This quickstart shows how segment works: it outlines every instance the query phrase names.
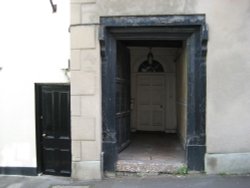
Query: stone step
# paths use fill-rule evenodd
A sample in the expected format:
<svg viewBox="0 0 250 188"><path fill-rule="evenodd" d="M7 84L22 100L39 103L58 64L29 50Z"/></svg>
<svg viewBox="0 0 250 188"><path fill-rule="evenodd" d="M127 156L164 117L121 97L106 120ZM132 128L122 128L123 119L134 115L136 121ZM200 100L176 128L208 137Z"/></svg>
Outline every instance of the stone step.
<svg viewBox="0 0 250 188"><path fill-rule="evenodd" d="M116 167L116 171L120 172L124 172L143 173L168 173L172 174L173 173L177 173L179 169L186 165L185 164L181 162L170 162L162 160L118 160L117 163Z"/></svg>

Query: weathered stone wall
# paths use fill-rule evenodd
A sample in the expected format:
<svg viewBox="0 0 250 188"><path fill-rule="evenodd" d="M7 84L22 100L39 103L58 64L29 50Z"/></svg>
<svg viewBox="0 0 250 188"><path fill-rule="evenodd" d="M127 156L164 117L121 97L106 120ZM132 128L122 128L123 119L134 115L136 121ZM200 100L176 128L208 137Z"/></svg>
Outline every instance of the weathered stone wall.
<svg viewBox="0 0 250 188"><path fill-rule="evenodd" d="M95 1L80 0L71 2L71 24L79 24L88 22L91 25L72 25L70 29L71 33L71 106L72 126L71 124L72 146L72 177L84 179L101 179L101 97L100 64L100 54L98 36L98 27L93 23L92 19L86 20L89 18L85 13L85 7L96 7Z"/></svg>
<svg viewBox="0 0 250 188"><path fill-rule="evenodd" d="M99 20L99 16L136 15L161 15L184 14L198 14L202 13L206 14L207 22L209 30L209 36L207 60L207 115L206 119L207 139L207 157L211 153L218 153L222 154L231 153L249 153L250 139L249 113L250 109L250 87L248 83L250 76L249 72L250 68L250 56L249 52L250 46L250 24L249 20L250 16L250 4L249 0L234 1L232 0L213 0L209 1L187 0L75 0L71 0L71 64L72 122L73 170L73 177L88 179L96 179L100 178L101 158L100 159L101 147L101 75L100 71L101 67L99 44L98 40ZM212 173L220 172L222 169L219 164L214 169L209 168L209 163L206 164L207 170Z"/></svg>

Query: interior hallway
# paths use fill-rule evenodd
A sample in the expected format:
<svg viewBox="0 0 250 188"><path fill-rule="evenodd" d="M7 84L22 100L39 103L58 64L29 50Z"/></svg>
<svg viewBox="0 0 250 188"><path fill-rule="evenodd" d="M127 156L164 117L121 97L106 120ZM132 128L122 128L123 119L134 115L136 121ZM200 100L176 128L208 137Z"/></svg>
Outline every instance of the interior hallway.
<svg viewBox="0 0 250 188"><path fill-rule="evenodd" d="M132 172L154 172L171 173L175 172L184 165L185 159L185 153L180 143L176 134L169 134L162 132L136 132L131 135L131 141L130 145L119 154L117 164L117 171Z"/></svg>

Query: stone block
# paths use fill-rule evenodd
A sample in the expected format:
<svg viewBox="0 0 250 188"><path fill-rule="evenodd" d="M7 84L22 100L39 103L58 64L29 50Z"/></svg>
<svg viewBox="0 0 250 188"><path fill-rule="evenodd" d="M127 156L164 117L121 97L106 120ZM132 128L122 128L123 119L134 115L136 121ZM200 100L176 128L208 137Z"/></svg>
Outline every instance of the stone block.
<svg viewBox="0 0 250 188"><path fill-rule="evenodd" d="M72 26L74 24L80 24L81 22L81 4L71 4L71 22Z"/></svg>
<svg viewBox="0 0 250 188"><path fill-rule="evenodd" d="M81 97L79 96L71 96L71 115L74 116L80 116L81 114Z"/></svg>
<svg viewBox="0 0 250 188"><path fill-rule="evenodd" d="M71 3L96 3L96 0L71 0Z"/></svg>
<svg viewBox="0 0 250 188"><path fill-rule="evenodd" d="M70 66L70 70L80 70L81 68L81 51L79 50L71 50L71 55Z"/></svg>
<svg viewBox="0 0 250 188"><path fill-rule="evenodd" d="M81 162L73 162L72 165L72 177L79 180L100 180L102 177L101 166L101 162L99 161L85 161Z"/></svg>
<svg viewBox="0 0 250 188"><path fill-rule="evenodd" d="M250 173L250 153L227 153L225 154L206 154L205 159L205 171L209 174L217 174L221 173L230 174L243 174Z"/></svg>
<svg viewBox="0 0 250 188"><path fill-rule="evenodd" d="M81 55L80 56L81 52L80 50L71 50L71 54L70 65L70 70L80 70L81 68L81 57L80 59Z"/></svg>
<svg viewBox="0 0 250 188"><path fill-rule="evenodd" d="M72 141L72 161L81 161L81 142L79 141Z"/></svg>
<svg viewBox="0 0 250 188"><path fill-rule="evenodd" d="M81 53L81 70L88 72L92 72L96 71L99 67L96 67L96 64L97 66L99 62L99 58L100 54L99 51L91 49L92 50L82 50Z"/></svg>
<svg viewBox="0 0 250 188"><path fill-rule="evenodd" d="M81 111L83 116L94 116L99 113L98 105L99 105L101 101L97 99L97 97L90 96L86 96L85 95L84 100L81 101Z"/></svg>
<svg viewBox="0 0 250 188"><path fill-rule="evenodd" d="M100 160L100 152L101 154L100 147L101 143L99 143L96 141L82 141L81 144L81 160L83 161Z"/></svg>
<svg viewBox="0 0 250 188"><path fill-rule="evenodd" d="M79 140L83 141L84 140L95 141L96 139L96 125L95 118L89 117L72 117L72 121L71 130L72 140Z"/></svg>
<svg viewBox="0 0 250 188"><path fill-rule="evenodd" d="M94 95L96 91L96 82L97 82L95 73L93 72L75 71L71 71L71 95Z"/></svg>
<svg viewBox="0 0 250 188"><path fill-rule="evenodd" d="M98 13L96 4L82 4L81 7L81 23L99 23L99 15Z"/></svg>
<svg viewBox="0 0 250 188"><path fill-rule="evenodd" d="M91 49L95 48L96 44L96 31L95 26L73 26L75 27L71 27L71 49Z"/></svg>
<svg viewBox="0 0 250 188"><path fill-rule="evenodd" d="M100 54L99 51L98 51L95 49L88 49L86 50L71 50L71 60L70 69L73 70L80 70L88 72L92 72L96 71L97 68L100 68L95 66L99 64L100 56L99 58Z"/></svg>

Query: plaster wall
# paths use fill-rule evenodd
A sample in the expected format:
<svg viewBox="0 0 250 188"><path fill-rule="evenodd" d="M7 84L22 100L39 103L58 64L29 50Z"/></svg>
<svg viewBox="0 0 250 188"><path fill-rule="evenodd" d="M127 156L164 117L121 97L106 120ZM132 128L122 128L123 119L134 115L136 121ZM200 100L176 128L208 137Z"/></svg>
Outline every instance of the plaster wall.
<svg viewBox="0 0 250 188"><path fill-rule="evenodd" d="M249 114L250 108L250 88L247 81L250 77L249 71L250 65L250 54L247 52L250 47L250 25L249 21L250 15L250 4L249 0L234 1L232 0L222 0L218 1L214 0L207 1L189 0L136 0L71 0L71 55L72 62L71 66L72 72L72 85L73 97L75 101L82 101L72 105L72 109L76 108L76 116L83 117L87 116L78 110L84 108L78 105L90 101L84 110L94 112L91 116L96 121L94 132L100 136L101 128L101 102L100 104L101 92L100 58L98 38L99 20L99 16L156 15L189 14L205 14L209 30L209 36L207 60L207 96L206 137L207 153L245 153L250 152L250 142L249 138L250 132L250 128L249 124L250 118ZM101 165L101 158L98 156L93 164L93 160L88 161L83 159L85 154L82 154L75 163L74 176L82 179L83 172L91 168L95 175L87 178L96 178L100 177L99 169L98 165ZM83 152L84 146L80 150L80 145L85 143L85 138L81 138L80 143L76 142L73 156ZM96 135L93 147L99 148L91 153L96 156L100 155L100 149L101 142ZM83 119L78 126L84 126ZM89 50L91 55L86 55ZM94 65L92 70L90 65ZM87 56L87 60L83 58Z"/></svg>
<svg viewBox="0 0 250 188"><path fill-rule="evenodd" d="M69 35L68 31L69 19L69 5L67 1L56 2L58 7L58 12L52 15L52 10L48 1L38 1L26 0L20 1L0 1L0 20L1 24L0 45L0 66L3 70L0 70L0 146L0 167L36 167L35 108L35 96L34 83L65 82L69 82L62 69L68 67L69 51Z"/></svg>

